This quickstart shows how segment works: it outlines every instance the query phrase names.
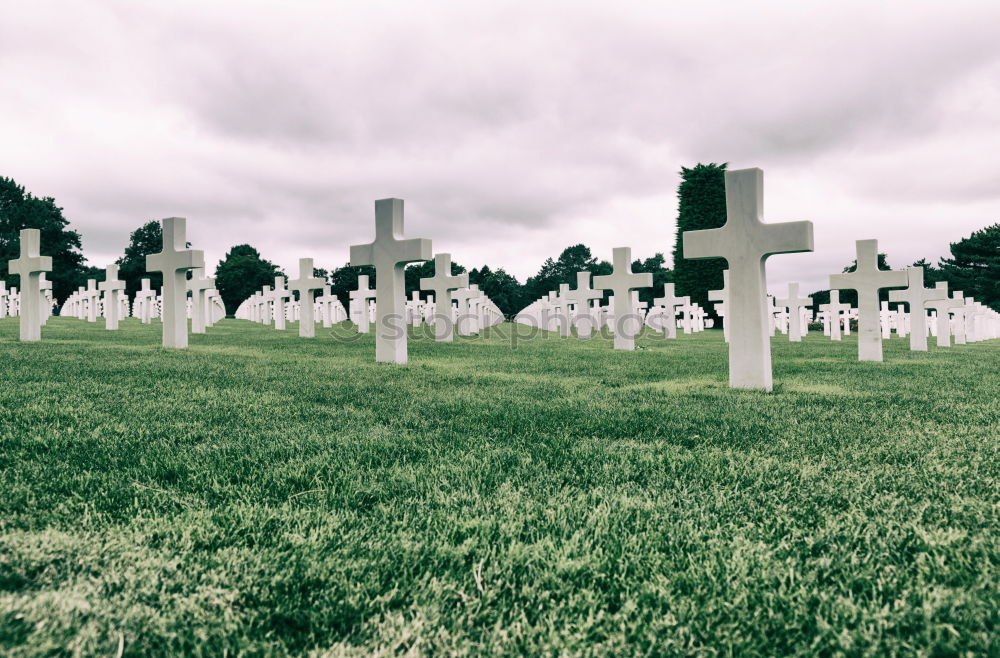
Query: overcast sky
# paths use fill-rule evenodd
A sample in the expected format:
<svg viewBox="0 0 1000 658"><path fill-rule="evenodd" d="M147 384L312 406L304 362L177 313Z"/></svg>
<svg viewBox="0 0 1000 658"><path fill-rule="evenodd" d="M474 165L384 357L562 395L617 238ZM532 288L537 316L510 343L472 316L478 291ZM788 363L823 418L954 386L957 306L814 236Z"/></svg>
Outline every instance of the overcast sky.
<svg viewBox="0 0 1000 658"><path fill-rule="evenodd" d="M12 177L38 196L54 196L82 237L89 263L102 267L122 253L130 232L146 221L174 215L188 217L189 239L213 265L234 244L249 243L290 272L307 255L326 268L347 262L350 246L373 238L375 198L405 198L407 236L428 238L464 266L502 266L522 280L567 245L583 242L608 261L614 246L631 246L637 258L672 250L679 169L700 162L729 162L731 168L761 167L765 176L765 221L813 220L817 252L770 258L768 270L772 291L795 279L814 291L853 258L855 239L876 238L895 267L945 254L948 243L1000 219L1000 2L848 2L726 3L370 2L87 2L4 2L0 41L0 175Z"/></svg>

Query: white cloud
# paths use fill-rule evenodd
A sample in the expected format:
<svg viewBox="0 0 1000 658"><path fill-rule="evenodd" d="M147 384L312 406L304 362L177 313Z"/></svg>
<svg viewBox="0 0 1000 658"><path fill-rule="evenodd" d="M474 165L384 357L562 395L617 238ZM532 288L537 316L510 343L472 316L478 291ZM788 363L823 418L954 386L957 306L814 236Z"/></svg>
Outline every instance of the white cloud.
<svg viewBox="0 0 1000 658"><path fill-rule="evenodd" d="M522 279L568 244L584 242L605 259L615 246L631 245L637 258L672 249L680 166L711 161L764 168L767 221L810 219L816 223L816 254L772 258L769 268L774 289L793 277L811 291L853 258L853 240L878 236L894 265L942 255L949 242L1000 219L1000 82L1000 5L988 2L674 4L502 3L40 2L10 7L0 28L0 174L13 177L37 194L54 196L83 235L87 256L99 266L121 254L131 230L152 218L187 215L192 240L213 262L234 244L247 241L290 271L300 256L313 256L321 267L343 264L350 244L371 239L374 198L405 197L409 235L429 238L463 264L503 266Z"/></svg>

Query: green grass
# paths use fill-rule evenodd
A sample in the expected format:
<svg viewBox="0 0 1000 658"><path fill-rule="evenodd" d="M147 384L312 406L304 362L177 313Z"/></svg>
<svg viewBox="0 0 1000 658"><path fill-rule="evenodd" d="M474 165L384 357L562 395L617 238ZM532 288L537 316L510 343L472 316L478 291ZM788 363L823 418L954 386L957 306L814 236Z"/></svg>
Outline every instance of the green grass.
<svg viewBox="0 0 1000 658"><path fill-rule="evenodd" d="M413 339L406 368L374 363L372 337L341 343L322 330L314 341L229 319L179 353L159 348L159 328L129 320L114 334L75 319L53 318L40 344L18 344L16 319L0 322L0 655L114 655L121 644L126 655L616 654L724 656L827 655L1000 655L1000 375L1000 341L911 353L906 340L887 341L883 364L858 363L853 338L836 344L814 334L798 346L774 339L775 393L734 392L726 387L726 350L718 331L666 341L642 339L635 353L616 353L607 341L534 340L516 345L498 338L445 345Z"/></svg>

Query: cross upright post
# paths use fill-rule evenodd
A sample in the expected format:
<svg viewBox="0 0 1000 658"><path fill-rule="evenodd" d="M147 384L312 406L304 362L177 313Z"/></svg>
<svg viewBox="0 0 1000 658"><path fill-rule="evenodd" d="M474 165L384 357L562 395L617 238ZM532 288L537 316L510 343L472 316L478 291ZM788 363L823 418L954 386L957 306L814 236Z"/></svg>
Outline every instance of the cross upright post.
<svg viewBox="0 0 1000 658"><path fill-rule="evenodd" d="M731 323L729 350L730 387L771 391L773 386L766 303L766 258L775 254L813 251L813 226L811 222L764 223L761 219L763 212L763 171L755 168L725 172L727 220L722 228L687 232L683 234L684 258L726 258L730 272L730 302L727 306L727 323Z"/></svg>
<svg viewBox="0 0 1000 658"><path fill-rule="evenodd" d="M40 284L40 274L52 271L52 257L40 256L40 229L22 229L19 234L20 242L20 257L8 262L8 273L20 275L22 304L19 321L19 340L26 342L36 342L41 340L40 328L41 324L42 296Z"/></svg>
<svg viewBox="0 0 1000 658"><path fill-rule="evenodd" d="M420 279L420 290L433 291L435 302L435 311L433 317L435 340L441 342L454 342L454 329L451 311L452 305L453 292L469 286L469 279L468 274L451 275L451 253L439 253L434 256L434 277Z"/></svg>
<svg viewBox="0 0 1000 658"><path fill-rule="evenodd" d="M627 247L613 248L613 270L611 274L593 277L594 285L598 290L611 290L613 295L614 332L614 349L635 350L635 337L642 325L632 307L630 291L653 286L652 273L632 273L631 268L631 248Z"/></svg>
<svg viewBox="0 0 1000 658"><path fill-rule="evenodd" d="M368 244L351 246L350 255L351 266L372 265L376 269L376 361L405 364L408 359L404 305L405 297L404 268L409 263L429 260L433 257L431 240L425 239L403 239L404 203L402 199L390 198L375 201L376 223L375 241Z"/></svg>
<svg viewBox="0 0 1000 658"><path fill-rule="evenodd" d="M879 291L884 288L895 288L906 287L909 279L906 271L887 271L878 269L878 240L856 240L857 262L854 272L830 275L830 289L854 289L858 296L858 354L861 361L883 361L882 344L879 319ZM922 305L917 309L911 309L911 323L917 321L919 315L924 315Z"/></svg>
<svg viewBox="0 0 1000 658"><path fill-rule="evenodd" d="M299 262L299 278L289 282L289 289L298 292L300 302L299 337L310 338L315 337L315 322L314 309L315 291L323 289L325 283L323 279L314 276L314 258L301 258Z"/></svg>
<svg viewBox="0 0 1000 658"><path fill-rule="evenodd" d="M188 326L186 314L187 287L186 282L187 271L204 266L204 253L200 250L188 249L186 239L186 218L173 217L162 219L163 251L146 256L146 270L152 272L159 272L163 273L162 302L163 346L168 348L183 349L188 346Z"/></svg>
<svg viewBox="0 0 1000 658"><path fill-rule="evenodd" d="M929 289L924 287L924 267L917 266L907 268L907 288L900 290L890 290L889 295L889 302L905 302L909 308L911 322L910 345L911 351L928 351L927 334L927 314L925 308L927 302L942 299L942 293L936 289ZM948 298L946 288L944 294L944 299Z"/></svg>
<svg viewBox="0 0 1000 658"><path fill-rule="evenodd" d="M125 290L125 282L118 279L119 266L115 264L111 264L106 267L105 280L98 285L103 294L104 313L106 330L117 330L119 321L120 291Z"/></svg>
<svg viewBox="0 0 1000 658"><path fill-rule="evenodd" d="M800 309L810 307L813 302L812 297L799 297L799 284L791 281L788 285L788 297L775 300L778 305L788 309L788 316L789 327L788 332L790 342L801 342L802 334L802 314Z"/></svg>

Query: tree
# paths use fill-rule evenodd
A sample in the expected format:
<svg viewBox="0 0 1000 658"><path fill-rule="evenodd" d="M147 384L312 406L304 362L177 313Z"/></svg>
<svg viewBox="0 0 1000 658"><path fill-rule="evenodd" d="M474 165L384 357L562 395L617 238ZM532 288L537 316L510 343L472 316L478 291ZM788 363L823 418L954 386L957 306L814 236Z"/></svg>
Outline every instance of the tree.
<svg viewBox="0 0 1000 658"><path fill-rule="evenodd" d="M162 225L156 221L150 221L138 228L130 234L130 241L122 257L115 261L119 266L119 278L125 282L125 290L130 299L134 298L136 293L141 287L141 278L150 278L150 286L153 290L162 288L162 272L146 272L146 255L160 253L162 249Z"/></svg>
<svg viewBox="0 0 1000 658"><path fill-rule="evenodd" d="M215 272L216 286L225 305L227 314L233 315L242 302L264 286L273 286L275 277L285 275L278 266L262 258L257 250L249 245L243 244L232 247L217 267Z"/></svg>
<svg viewBox="0 0 1000 658"><path fill-rule="evenodd" d="M725 259L684 259L683 254L683 232L717 228L722 227L726 222L725 175L727 164L698 164L692 168L681 168L682 181L678 189L679 209L673 258L673 268L672 277L676 284L677 294L690 297L692 303L697 303L714 316L714 306L708 302L708 291L721 289L723 285L723 271L727 266Z"/></svg>
<svg viewBox="0 0 1000 658"><path fill-rule="evenodd" d="M926 287L932 287L939 282L945 280L942 273L941 269L935 267L924 259L920 259L912 264L911 267L922 267L924 270L924 283Z"/></svg>
<svg viewBox="0 0 1000 658"><path fill-rule="evenodd" d="M32 195L10 178L0 177L0 271L0 277L9 285L20 285L19 276L8 274L6 263L20 256L20 230L27 228L39 229L41 236L41 254L53 257L53 270L47 277L53 284L53 296L61 302L86 281L80 234L68 228L69 223L51 197L39 198Z"/></svg>
<svg viewBox="0 0 1000 658"><path fill-rule="evenodd" d="M611 265L605 261L598 261L592 254L590 249L581 243L565 248L557 259L548 258L535 276L529 277L524 285L524 291L527 301L532 301L541 297L552 291L557 291L561 283L566 283L575 288L577 279L576 274L580 271L591 271L594 275L611 273Z"/></svg>
<svg viewBox="0 0 1000 658"><path fill-rule="evenodd" d="M939 264L942 279L949 281L949 290L962 290L964 296L969 296L1000 312L1000 222L974 232L970 236L950 245L951 258L941 258Z"/></svg>
<svg viewBox="0 0 1000 658"><path fill-rule="evenodd" d="M673 281L673 272L665 266L665 256L658 251L655 255L644 260L635 260L632 264L632 271L638 273L651 273L653 276L653 287L639 290L639 300L647 303L651 306L655 297L663 295L663 285Z"/></svg>
<svg viewBox="0 0 1000 658"><path fill-rule="evenodd" d="M376 281L375 269L372 265L358 266L351 266L346 263L343 267L331 269L329 280L331 288L331 294L336 295L346 309L349 308L350 299L349 295L351 290L357 290L358 275L369 275L369 287L374 289Z"/></svg>
<svg viewBox="0 0 1000 658"><path fill-rule="evenodd" d="M492 271L487 265L478 270L474 269L469 272L470 284L478 285L480 290L490 298L507 318L511 318L531 301L527 296L525 289L514 277L501 268Z"/></svg>

